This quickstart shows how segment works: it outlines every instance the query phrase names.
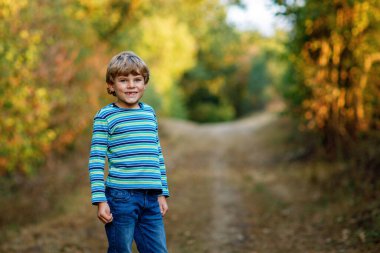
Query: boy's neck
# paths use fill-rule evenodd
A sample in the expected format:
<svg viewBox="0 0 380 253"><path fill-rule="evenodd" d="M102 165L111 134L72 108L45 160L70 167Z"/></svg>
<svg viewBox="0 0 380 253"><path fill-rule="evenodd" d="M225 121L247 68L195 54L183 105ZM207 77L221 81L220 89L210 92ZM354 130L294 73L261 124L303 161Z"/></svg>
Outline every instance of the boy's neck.
<svg viewBox="0 0 380 253"><path fill-rule="evenodd" d="M141 107L140 102L137 103L132 106L129 106L123 103L120 103L120 101L118 101L114 103L117 107L125 109L140 109Z"/></svg>

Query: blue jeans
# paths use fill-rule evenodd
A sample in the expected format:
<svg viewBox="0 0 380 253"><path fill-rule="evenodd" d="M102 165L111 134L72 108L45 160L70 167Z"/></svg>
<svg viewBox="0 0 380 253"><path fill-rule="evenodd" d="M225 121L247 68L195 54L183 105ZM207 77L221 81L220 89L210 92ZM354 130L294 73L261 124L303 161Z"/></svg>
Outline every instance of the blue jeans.
<svg viewBox="0 0 380 253"><path fill-rule="evenodd" d="M133 239L135 240L139 253L167 253L166 239L163 221L158 202L158 192L153 190L125 190L106 187L106 195L113 217L113 221L105 225L106 232L109 244L108 253L131 253Z"/></svg>

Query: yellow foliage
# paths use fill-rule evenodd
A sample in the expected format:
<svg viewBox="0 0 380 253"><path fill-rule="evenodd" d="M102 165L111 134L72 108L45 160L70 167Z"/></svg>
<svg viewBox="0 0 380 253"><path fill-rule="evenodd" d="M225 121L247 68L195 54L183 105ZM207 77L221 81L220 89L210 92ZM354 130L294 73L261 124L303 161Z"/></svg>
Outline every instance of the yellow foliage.
<svg viewBox="0 0 380 253"><path fill-rule="evenodd" d="M353 22L354 26L352 30L353 37L354 36L356 36L363 32L368 26L369 24L369 20L368 13L370 6L371 5L367 2L365 1L361 3L360 2L355 4L354 7L353 14L354 12L354 18Z"/></svg>
<svg viewBox="0 0 380 253"><path fill-rule="evenodd" d="M11 18L15 16L20 10L21 9L26 7L29 1L25 0L14 1L10 0L0 0L0 18L5 19Z"/></svg>
<svg viewBox="0 0 380 253"><path fill-rule="evenodd" d="M189 28L184 24L179 22L173 17L164 17L158 16L147 17L134 27L136 36L134 44L129 47L133 50L145 60L151 69L152 77L152 83L155 89L161 97L163 113L169 115L171 108L171 90L176 84L176 82L185 71L193 66L195 62L195 53L196 47L194 38L190 35Z"/></svg>
<svg viewBox="0 0 380 253"><path fill-rule="evenodd" d="M209 81L208 82L207 86L212 94L217 96L218 95L220 94L225 82L224 78L222 77L218 77L214 79Z"/></svg>
<svg viewBox="0 0 380 253"><path fill-rule="evenodd" d="M39 82L38 69L42 61L42 54L46 45L43 39L44 34L41 27L34 24L30 20L37 3L26 1L0 1L0 13L2 20L0 27L1 40L0 55L1 76L0 81L0 117L4 120L0 120L0 175L9 172L17 171L27 173L31 173L42 160L46 152L51 146L52 142L57 136L57 132L49 127L52 117L51 112L56 102L52 103L51 92ZM39 22L34 18L33 22Z"/></svg>
<svg viewBox="0 0 380 253"><path fill-rule="evenodd" d="M324 16L320 16L313 19L307 18L304 22L305 32L308 36L303 45L300 59L296 60L298 69L303 73L304 83L310 90L311 95L303 104L304 111L303 115L308 127L317 128L322 131L330 131L330 135L337 135L343 138L354 137L361 131L367 131L373 120L374 106L378 104L379 95L368 93L368 86L373 87L377 84L368 84L370 75L376 75L370 71L375 62L380 62L379 44L374 42L379 40L378 33L380 22L378 1L355 1L352 5L342 0L340 5L326 4L321 10L330 6L329 12Z"/></svg>

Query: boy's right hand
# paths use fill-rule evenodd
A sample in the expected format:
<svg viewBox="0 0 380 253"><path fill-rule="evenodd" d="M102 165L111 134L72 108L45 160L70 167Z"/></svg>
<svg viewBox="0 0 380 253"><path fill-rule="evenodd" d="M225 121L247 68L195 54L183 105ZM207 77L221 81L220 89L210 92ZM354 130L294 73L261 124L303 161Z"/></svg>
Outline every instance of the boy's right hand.
<svg viewBox="0 0 380 253"><path fill-rule="evenodd" d="M111 213L110 208L107 202L101 202L99 203L98 204L98 211L97 215L100 220L105 224L113 221L113 217Z"/></svg>

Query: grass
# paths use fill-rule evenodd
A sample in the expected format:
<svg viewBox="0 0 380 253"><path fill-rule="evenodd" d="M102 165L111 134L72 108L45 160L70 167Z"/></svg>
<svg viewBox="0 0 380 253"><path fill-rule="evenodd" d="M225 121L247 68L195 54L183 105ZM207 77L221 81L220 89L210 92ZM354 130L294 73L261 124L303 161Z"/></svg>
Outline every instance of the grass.
<svg viewBox="0 0 380 253"><path fill-rule="evenodd" d="M289 210L299 217L298 221L311 222L313 226L320 229L325 236L326 247L330 249L353 250L357 252L380 252L380 198L380 183L378 179L379 173L373 171L373 164L378 164L372 151L377 148L371 143L363 143L357 147L373 150L371 151L361 150L357 155L370 153L370 155L363 155L359 162L355 159L339 160L331 160L317 144L316 136L299 133L292 121L285 118L280 120L278 124L262 130L266 132L259 135L266 151L271 154L276 162L266 164L266 170L273 169L277 170L276 184L283 182L287 186L292 186L294 194L299 196L292 196L290 201L285 200L270 188L274 186L264 181L258 181L254 176L252 180L251 195L259 201L259 205L265 205L265 210L271 210L272 214Z"/></svg>

